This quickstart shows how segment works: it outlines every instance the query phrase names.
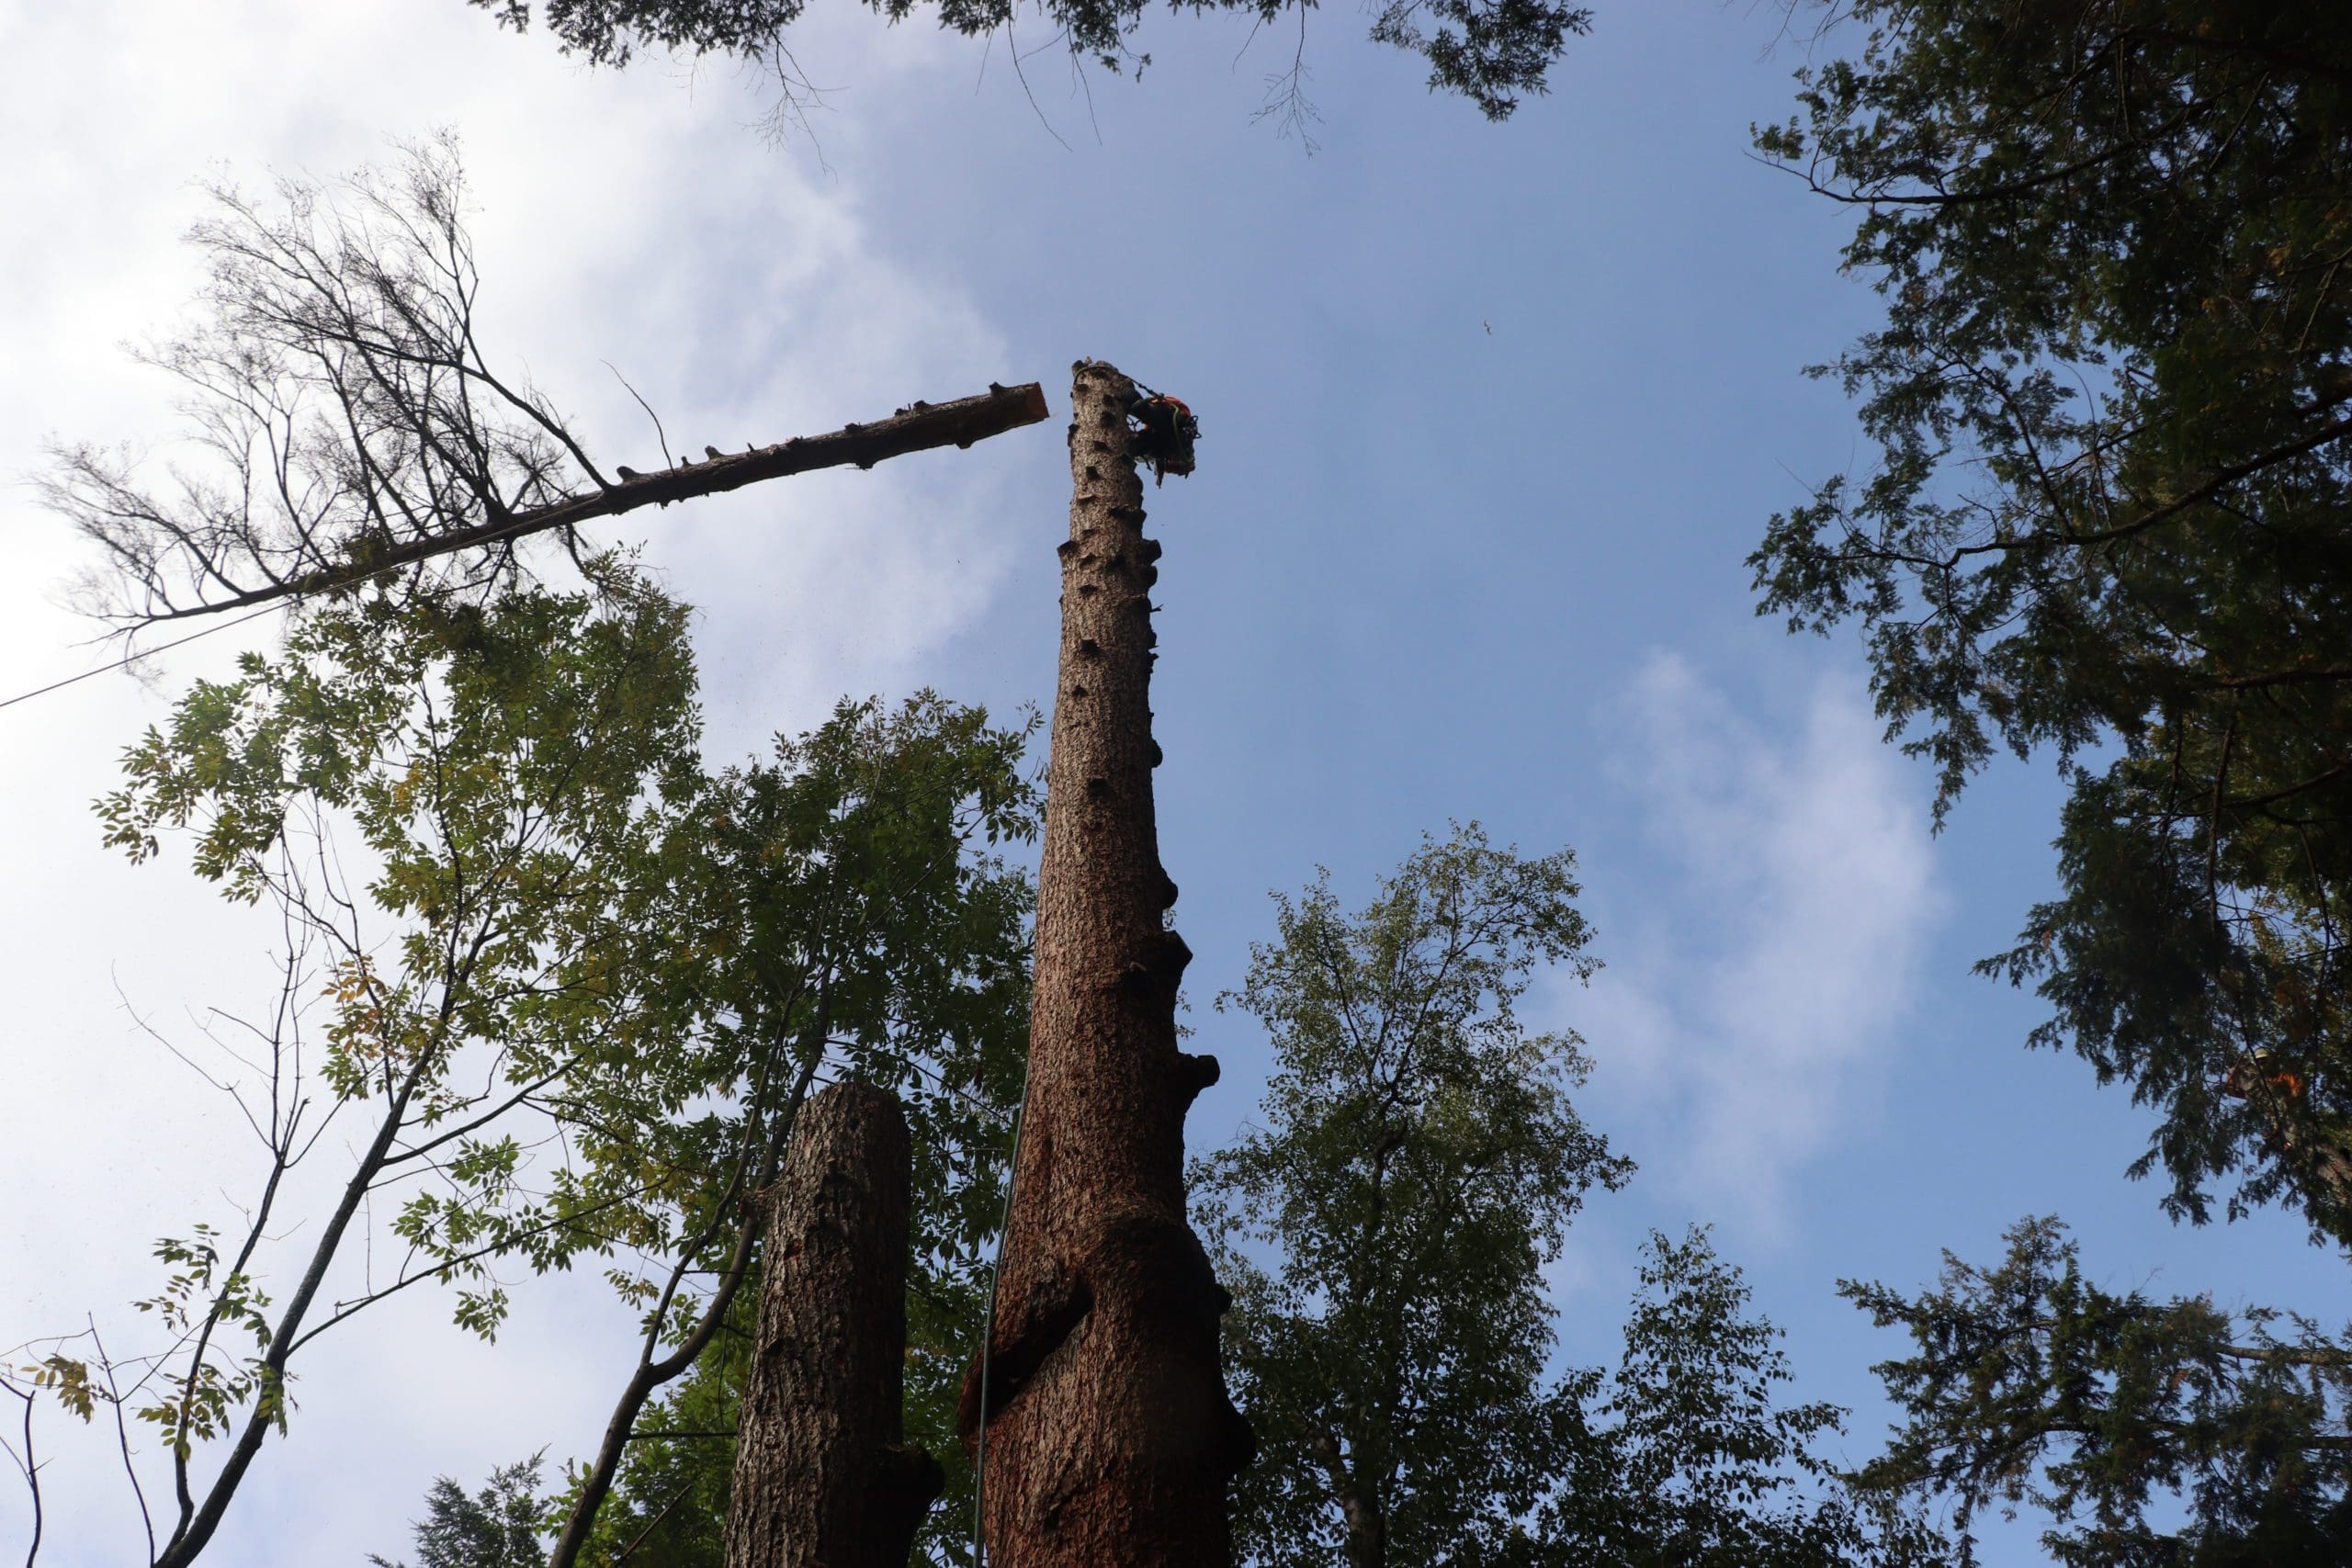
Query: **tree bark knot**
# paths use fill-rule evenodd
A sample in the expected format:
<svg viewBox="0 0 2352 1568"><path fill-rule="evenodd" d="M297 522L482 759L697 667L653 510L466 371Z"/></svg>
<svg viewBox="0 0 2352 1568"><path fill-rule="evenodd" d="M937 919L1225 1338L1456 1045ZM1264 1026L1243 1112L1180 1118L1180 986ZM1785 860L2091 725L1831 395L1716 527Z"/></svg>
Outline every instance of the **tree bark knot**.
<svg viewBox="0 0 2352 1568"><path fill-rule="evenodd" d="M1124 964L1114 982L1117 987L1153 1004L1172 1008L1182 976L1193 954L1179 933L1173 931L1162 931L1147 939L1139 952ZM1174 885L1169 882L1171 904Z"/></svg>

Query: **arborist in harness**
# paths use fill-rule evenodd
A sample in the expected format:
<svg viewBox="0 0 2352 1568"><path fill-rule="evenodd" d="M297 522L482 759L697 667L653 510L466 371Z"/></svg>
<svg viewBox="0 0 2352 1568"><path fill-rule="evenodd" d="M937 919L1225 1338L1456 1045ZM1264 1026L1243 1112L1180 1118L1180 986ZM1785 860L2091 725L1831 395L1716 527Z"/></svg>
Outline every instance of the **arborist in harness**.
<svg viewBox="0 0 2352 1568"><path fill-rule="evenodd" d="M1167 473L1188 475L1194 470L1194 444L1200 434L1198 423L1187 405L1176 398L1151 390L1138 383L1138 395L1129 402L1126 412L1131 422L1130 449L1136 457L1151 465L1157 483L1162 483Z"/></svg>
<svg viewBox="0 0 2352 1568"><path fill-rule="evenodd" d="M2280 1064L2272 1051L2262 1046L2233 1063L2221 1084L2221 1092L2228 1098L2247 1099L2274 1094L2286 1101L2299 1100L2306 1091L2303 1076Z"/></svg>

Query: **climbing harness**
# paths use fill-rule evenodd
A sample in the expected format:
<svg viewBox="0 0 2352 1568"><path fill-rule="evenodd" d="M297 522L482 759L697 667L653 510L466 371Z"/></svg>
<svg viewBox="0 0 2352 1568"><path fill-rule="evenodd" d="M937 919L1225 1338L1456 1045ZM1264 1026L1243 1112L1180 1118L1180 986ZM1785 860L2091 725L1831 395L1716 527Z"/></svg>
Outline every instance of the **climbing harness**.
<svg viewBox="0 0 2352 1568"><path fill-rule="evenodd" d="M1180 400L1136 383L1138 395L1129 402L1126 412L1130 422L1130 451L1152 467L1157 485L1170 472L1184 477L1194 470L1194 444L1200 435L1199 423L1187 405Z"/></svg>
<svg viewBox="0 0 2352 1568"><path fill-rule="evenodd" d="M2278 1064L2273 1053L2267 1048L2258 1048L2233 1064L2221 1086L2221 1092L2229 1098L2243 1099L2252 1098L2253 1086L2260 1084L2291 1100L2301 1099L2306 1086L2302 1076Z"/></svg>

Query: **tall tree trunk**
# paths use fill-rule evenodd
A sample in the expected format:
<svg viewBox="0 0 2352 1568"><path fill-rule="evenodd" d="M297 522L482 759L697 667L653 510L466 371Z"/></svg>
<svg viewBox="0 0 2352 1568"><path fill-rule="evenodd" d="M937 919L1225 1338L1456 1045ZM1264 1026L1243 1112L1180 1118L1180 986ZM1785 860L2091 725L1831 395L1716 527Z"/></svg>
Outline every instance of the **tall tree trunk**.
<svg viewBox="0 0 2352 1568"><path fill-rule="evenodd" d="M764 1275L755 1350L745 1385L725 1547L726 1568L906 1568L913 1535L943 1480L936 1461L902 1443L902 1379L910 1222L910 1147L905 1119L894 1096L870 1086L840 1083L818 1094L802 1109L780 1178L770 1192Z"/></svg>
<svg viewBox="0 0 2352 1568"><path fill-rule="evenodd" d="M1376 1495L1361 1487L1351 1473L1335 1435L1328 1429L1315 1432L1308 1446L1326 1474L1330 1493L1340 1512L1344 1528L1343 1549L1348 1568L1386 1568L1386 1520Z"/></svg>
<svg viewBox="0 0 2352 1568"><path fill-rule="evenodd" d="M1110 366L1084 360L1075 367L1070 447L1074 485L1070 538L1062 545L1062 626L1038 898L1029 1088L987 1380L983 1530L990 1559L1001 1568L1226 1568L1231 1561L1227 1488L1252 1448L1250 1429L1225 1394L1217 1321L1229 1303L1187 1222L1182 1184L1182 1122L1193 1098L1217 1076L1215 1059L1178 1051L1172 1008L1190 951L1162 919L1177 894L1158 856L1151 774L1161 755L1150 734L1151 589L1160 547L1143 536L1142 491L1125 415L1135 385ZM981 1371L976 1363L965 1384L960 1427L969 1445L980 1421Z"/></svg>

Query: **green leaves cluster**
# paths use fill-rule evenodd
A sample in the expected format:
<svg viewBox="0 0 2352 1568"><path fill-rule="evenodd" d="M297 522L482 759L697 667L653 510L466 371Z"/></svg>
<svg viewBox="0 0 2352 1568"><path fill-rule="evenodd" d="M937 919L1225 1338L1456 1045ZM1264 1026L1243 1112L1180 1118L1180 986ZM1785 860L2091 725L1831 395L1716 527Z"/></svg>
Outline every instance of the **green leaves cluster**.
<svg viewBox="0 0 2352 1568"><path fill-rule="evenodd" d="M1858 398L1879 462L1772 522L1752 560L1764 608L1816 629L1855 619L1866 629L1880 712L1939 769L1943 807L1998 747L2056 752L2072 784L2058 845L2062 891L1985 969L2039 986L2055 1011L2034 1042L2071 1047L2159 1113L2143 1169L2164 1168L2175 1214L2204 1219L2217 1181L2233 1182L2229 1203L2297 1202L2319 1231L2351 1238L2346 930L2352 914L2352 672L2342 633L2352 606L2352 65L2339 6L2318 0L2099 0L1995 8L1946 0L1871 0L1840 8L1858 51L1801 74L1801 118L1758 134L1758 146L1858 213L1845 260L1884 297L1885 322L1827 367ZM2306 1094L2233 1095L2231 1073L2260 1051L2298 1075Z"/></svg>
<svg viewBox="0 0 2352 1568"><path fill-rule="evenodd" d="M1589 1187L1620 1185L1632 1168L1578 1118L1566 1094L1586 1068L1574 1036L1524 1031L1513 1010L1539 960L1589 972L1569 854L1530 860L1493 847L1474 825L1446 842L1427 841L1352 919L1320 877L1299 899L1277 897L1278 941L1255 946L1242 987L1219 1001L1258 1018L1273 1039L1276 1065L1263 1101L1268 1121L1193 1169L1197 1219L1238 1301L1228 1325L1235 1396L1259 1435L1260 1455L1240 1480L1236 1536L1263 1563L1419 1562L1498 1529L1533 1503L1542 1474L1540 1371L1551 1337L1540 1276ZM1278 1250L1267 1269L1238 1250L1247 1242Z"/></svg>
<svg viewBox="0 0 2352 1568"><path fill-rule="evenodd" d="M134 1303L139 1311L152 1314L178 1340L200 1335L239 1335L251 1342L251 1351L231 1361L224 1352L191 1360L186 1371L166 1371L153 1380L154 1394L148 1404L130 1407L135 1418L160 1428L175 1453L184 1459L195 1444L226 1434L234 1412L249 1401L256 1402L257 1413L283 1433L289 1404L281 1375L265 1358L272 1341L268 1298L243 1271L222 1272L217 1227L198 1222L188 1238L160 1237L152 1250L159 1261L175 1269L155 1296ZM55 1375L67 1404L86 1421L95 1415L87 1369L53 1356L42 1372ZM110 1404L117 1398L110 1388L105 1397Z"/></svg>
<svg viewBox="0 0 2352 1568"><path fill-rule="evenodd" d="M199 683L127 754L124 785L100 804L109 842L143 860L176 838L232 900L274 904L288 933L280 1005L257 1027L263 1079L237 1089L269 1159L244 1235L163 1245L175 1276L154 1303L176 1345L149 1380L180 1472L181 1520L164 1553L198 1551L265 1431L284 1430L286 1361L312 1337L412 1284L451 1286L458 1325L488 1337L507 1327L513 1278L601 1258L606 1280L642 1312L650 1344L684 1344L738 1247L799 1102L816 1080L852 1076L898 1091L916 1136L917 1332L952 1338L978 1318L974 1282L1001 1196L1002 1148L1026 1044L1028 877L1001 852L1035 833L1036 794L1020 771L1028 734L925 693L898 705L844 701L825 724L739 766L713 771L702 760L685 612L614 561L600 561L589 592L518 590L452 608L418 592L374 592L309 605L277 654L247 655L232 681ZM285 1178L339 1117L362 1121L333 1212L289 1222ZM110 1398L109 1369L71 1359L50 1381L87 1416ZM348 1255L369 1210L388 1212L397 1266L357 1271ZM217 1496L192 1497L186 1466L196 1444L236 1436ZM947 1373L910 1382L944 1410ZM286 1259L273 1238L291 1229L311 1251ZM272 1303L260 1282L282 1275L301 1283ZM231 1330L253 1339L251 1356L231 1354Z"/></svg>
<svg viewBox="0 0 2352 1568"><path fill-rule="evenodd" d="M2054 1219L2032 1219L2008 1231L2007 1257L1989 1269L1947 1255L1939 1287L1914 1296L1849 1280L1840 1290L1882 1325L1906 1328L1917 1352L1877 1369L1908 1417L1889 1450L1861 1472L1865 1484L1889 1490L1929 1487L1957 1498L1962 1527L1982 1506L2031 1505L2054 1517L2043 1544L2067 1568L2243 1565L2342 1561L2352 1550L2352 1351L2313 1322L2258 1308L2224 1309L2204 1295L2161 1300L2107 1290L2084 1277L2077 1244Z"/></svg>
<svg viewBox="0 0 2352 1568"><path fill-rule="evenodd" d="M1567 38L1589 31L1590 9L1545 0L1385 0L1374 11L1373 39L1420 55L1430 65L1429 87L1466 96L1492 120L1509 118L1522 96L1547 91L1549 68L1564 54ZM770 64L781 57L786 34L806 10L806 0L541 0L535 12L531 0L469 0L519 32L536 18L567 49L598 64L623 65L646 47L704 53L735 54ZM1074 55L1091 58L1114 72L1150 62L1129 49L1149 0L1043 0L1041 20ZM937 9L942 28L976 39L1012 26L1017 9L1013 0L944 0ZM1307 5L1302 0L1182 0L1171 8L1196 11L1220 9L1249 14L1261 26L1296 10L1303 29ZM867 0L873 11L892 24L904 20L915 10L911 0Z"/></svg>
<svg viewBox="0 0 2352 1568"><path fill-rule="evenodd" d="M658 1562L669 1568L720 1568L736 1450L733 1440L757 1316L758 1280L741 1292L726 1331L717 1337L689 1373L639 1416L640 1438L633 1443L582 1561L610 1561L637 1542L634 1560ZM970 1456L956 1435L956 1407L963 1376L977 1348L986 1313L985 1279L975 1270L933 1259L920 1261L910 1280L904 1389L906 1441L938 1459L946 1476L943 1491L917 1535L914 1562L964 1565L972 1562L973 1475ZM1002 1149L985 1179L997 1180L1011 1150ZM568 1492L555 1499L559 1512L568 1506Z"/></svg>
<svg viewBox="0 0 2352 1568"><path fill-rule="evenodd" d="M426 1517L414 1525L417 1568L541 1568L546 1557L538 1543L538 1506L536 1492L541 1461L537 1457L495 1470L480 1492L469 1496L452 1477L438 1476L426 1495ZM371 1553L372 1568L409 1568Z"/></svg>
<svg viewBox="0 0 2352 1568"><path fill-rule="evenodd" d="M1633 1168L1581 1120L1569 1096L1587 1068L1575 1035L1527 1031L1516 1010L1538 964L1591 972L1569 853L1531 859L1493 846L1475 825L1417 850L1357 914L1343 912L1323 877L1297 899L1277 898L1279 940L1255 947L1242 988L1220 1000L1265 1024L1277 1059L1260 1126L1193 1169L1195 1213L1237 1297L1227 1339L1237 1398L1259 1436L1260 1454L1238 1483L1236 1538L1258 1564L1757 1564L1939 1562L1932 1539L1893 1508L1846 1496L1810 1447L1838 1417L1828 1406L1778 1407L1772 1389L1788 1376L1771 1325L1746 1314L1747 1291L1697 1234L1678 1244L1654 1237L1620 1369L1544 1376L1554 1336L1544 1277L1588 1190L1622 1185Z"/></svg>

